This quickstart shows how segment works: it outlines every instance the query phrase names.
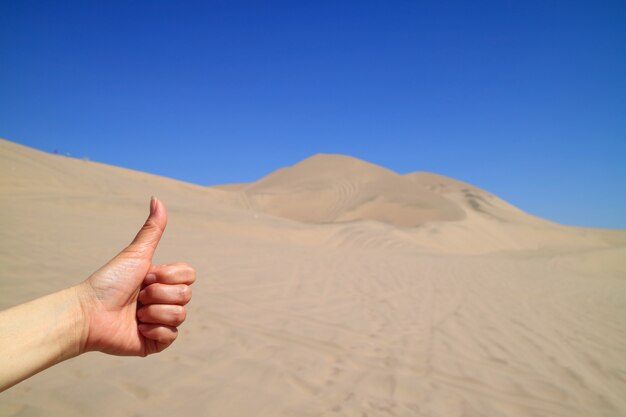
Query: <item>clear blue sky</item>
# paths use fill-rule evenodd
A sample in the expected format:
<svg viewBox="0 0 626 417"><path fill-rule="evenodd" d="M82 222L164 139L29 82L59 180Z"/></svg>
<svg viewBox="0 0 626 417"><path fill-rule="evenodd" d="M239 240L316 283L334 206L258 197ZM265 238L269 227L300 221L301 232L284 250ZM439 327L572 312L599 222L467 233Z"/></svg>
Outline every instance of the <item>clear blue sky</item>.
<svg viewBox="0 0 626 417"><path fill-rule="evenodd" d="M626 2L620 1L279 1L86 1L19 1L0 1L0 137L48 151L55 151L201 184L247 182L316 153L339 153L355 156L404 173L418 170L436 172L478 185L529 212L564 224L626 228Z"/></svg>

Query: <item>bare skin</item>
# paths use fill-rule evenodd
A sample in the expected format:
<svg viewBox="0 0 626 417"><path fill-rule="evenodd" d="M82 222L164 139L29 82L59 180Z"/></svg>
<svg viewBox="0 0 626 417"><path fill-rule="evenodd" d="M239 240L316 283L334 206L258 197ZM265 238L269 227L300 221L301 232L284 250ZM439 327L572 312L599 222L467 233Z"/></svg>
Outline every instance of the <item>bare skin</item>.
<svg viewBox="0 0 626 417"><path fill-rule="evenodd" d="M177 328L186 318L185 306L191 298L191 285L195 280L195 271L188 264L178 263L157 266L152 264L152 258L166 225L167 219L165 208L159 200L152 198L150 206L150 215L130 245L83 282L75 286L0 312L0 392L33 375L62 361L89 351L99 351L113 355L134 356L145 356L165 350L177 338Z"/></svg>

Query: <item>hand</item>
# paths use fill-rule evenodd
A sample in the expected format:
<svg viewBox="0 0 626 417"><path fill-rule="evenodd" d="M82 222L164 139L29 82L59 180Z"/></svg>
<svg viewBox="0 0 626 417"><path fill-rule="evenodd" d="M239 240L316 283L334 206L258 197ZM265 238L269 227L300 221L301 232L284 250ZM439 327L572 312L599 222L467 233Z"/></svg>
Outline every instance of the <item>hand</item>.
<svg viewBox="0 0 626 417"><path fill-rule="evenodd" d="M152 198L150 206L150 214L144 225L129 246L78 286L82 308L86 319L85 329L81 343L81 352L96 350L115 355L145 356L162 351L170 345L177 337L177 327L185 320L186 314L185 306L191 297L190 285L195 281L195 272L189 265L180 263L158 266L152 265L152 257L166 226L167 218L165 208L159 200Z"/></svg>
<svg viewBox="0 0 626 417"><path fill-rule="evenodd" d="M88 351L96 350L111 354L144 356L161 351L169 346L177 337L177 327L184 321L186 314L184 305L192 298L189 286L195 281L195 272L190 266L181 263L159 266L152 266L152 258L166 225L166 212L164 206L157 200L153 198L150 205L150 214L147 220L131 244L81 284L35 299L0 312L0 391L5 389L55 364Z"/></svg>

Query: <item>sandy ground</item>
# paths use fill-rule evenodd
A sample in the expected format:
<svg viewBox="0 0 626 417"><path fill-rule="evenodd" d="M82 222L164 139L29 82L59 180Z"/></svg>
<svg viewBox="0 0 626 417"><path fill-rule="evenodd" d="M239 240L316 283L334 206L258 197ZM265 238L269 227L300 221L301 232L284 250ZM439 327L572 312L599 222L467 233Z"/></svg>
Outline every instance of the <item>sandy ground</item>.
<svg viewBox="0 0 626 417"><path fill-rule="evenodd" d="M626 416L626 232L564 227L529 215L482 190L436 174L418 173L404 176L349 157L320 155L249 184L207 188L104 165L47 154L0 140L0 309L79 282L126 245L144 220L150 195L157 195L168 207L169 224L154 262L186 261L196 266L198 277L187 320L176 343L165 352L146 358L122 358L90 353L50 369L0 394L0 415L5 416L533 416Z"/></svg>

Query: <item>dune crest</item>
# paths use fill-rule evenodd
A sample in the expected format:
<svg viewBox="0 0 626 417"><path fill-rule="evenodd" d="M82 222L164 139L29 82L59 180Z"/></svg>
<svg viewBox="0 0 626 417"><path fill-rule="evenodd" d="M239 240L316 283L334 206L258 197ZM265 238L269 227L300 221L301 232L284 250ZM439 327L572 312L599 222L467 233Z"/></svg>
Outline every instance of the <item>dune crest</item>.
<svg viewBox="0 0 626 417"><path fill-rule="evenodd" d="M350 157L339 155L316 155L288 168L281 169L239 190L242 206L298 221L308 223L334 223L364 220L374 220L398 226L410 227L427 221L444 220L458 220L463 218L464 214L454 203L387 169Z"/></svg>

